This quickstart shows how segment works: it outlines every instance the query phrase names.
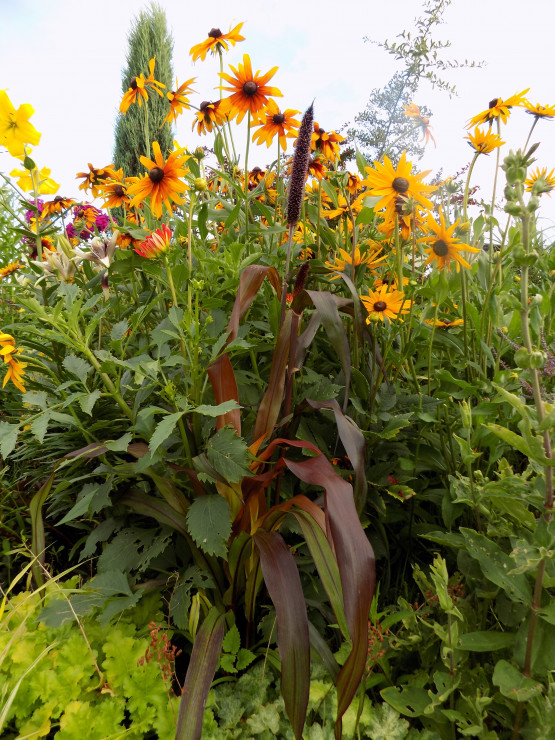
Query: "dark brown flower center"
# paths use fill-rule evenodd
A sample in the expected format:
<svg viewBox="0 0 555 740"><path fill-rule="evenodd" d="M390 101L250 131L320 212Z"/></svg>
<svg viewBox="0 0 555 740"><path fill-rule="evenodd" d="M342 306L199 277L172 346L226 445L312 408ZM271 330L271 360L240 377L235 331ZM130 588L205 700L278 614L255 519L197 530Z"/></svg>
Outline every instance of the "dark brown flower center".
<svg viewBox="0 0 555 740"><path fill-rule="evenodd" d="M374 311L381 312L385 311L387 307L387 304L383 301L378 301L373 304L373 307Z"/></svg>
<svg viewBox="0 0 555 740"><path fill-rule="evenodd" d="M85 214L85 211L83 209L79 209L76 214L78 218L82 218Z"/></svg>
<svg viewBox="0 0 555 740"><path fill-rule="evenodd" d="M58 203L64 200L63 196L55 196L55 197L53 201L54 203Z"/></svg>
<svg viewBox="0 0 555 740"><path fill-rule="evenodd" d="M114 193L117 197L121 197L120 198L124 196L124 190L122 186L120 185L116 185L114 188Z"/></svg>
<svg viewBox="0 0 555 740"><path fill-rule="evenodd" d="M317 133L321 135L326 133L324 129L320 128L319 128L317 132Z"/></svg>
<svg viewBox="0 0 555 740"><path fill-rule="evenodd" d="M165 174L163 169L159 167L153 167L149 172L149 177L154 184L160 183L163 179Z"/></svg>
<svg viewBox="0 0 555 740"><path fill-rule="evenodd" d="M495 98L491 100L488 105L488 108L493 108L498 104L499 100L499 98Z"/></svg>
<svg viewBox="0 0 555 740"><path fill-rule="evenodd" d="M446 318L443 322L444 325L447 326L451 324L451 321L447 319Z"/></svg>
<svg viewBox="0 0 555 740"><path fill-rule="evenodd" d="M243 89L244 94L250 97L254 96L256 93L258 89L258 85L253 81L247 81L243 86L242 91Z"/></svg>
<svg viewBox="0 0 555 740"><path fill-rule="evenodd" d="M130 87L132 90L136 90L137 88L137 78L135 77L133 77L130 82Z"/></svg>
<svg viewBox="0 0 555 740"><path fill-rule="evenodd" d="M222 36L222 31L218 28L213 28L208 32L208 37L213 38L218 38Z"/></svg>
<svg viewBox="0 0 555 740"><path fill-rule="evenodd" d="M436 255L441 257L446 256L449 252L449 248L446 242L442 239L439 239L432 244L432 250Z"/></svg>
<svg viewBox="0 0 555 740"><path fill-rule="evenodd" d="M284 123L285 119L285 118L284 114L280 113L274 115L273 116L272 120L274 124L280 125Z"/></svg>
<svg viewBox="0 0 555 740"><path fill-rule="evenodd" d="M409 188L410 182L405 178L401 177L397 177L393 180L392 185L393 189L397 192L403 194L407 192Z"/></svg>
<svg viewBox="0 0 555 740"><path fill-rule="evenodd" d="M212 104L208 101L204 101L200 104L199 109L200 111L204 111Z"/></svg>

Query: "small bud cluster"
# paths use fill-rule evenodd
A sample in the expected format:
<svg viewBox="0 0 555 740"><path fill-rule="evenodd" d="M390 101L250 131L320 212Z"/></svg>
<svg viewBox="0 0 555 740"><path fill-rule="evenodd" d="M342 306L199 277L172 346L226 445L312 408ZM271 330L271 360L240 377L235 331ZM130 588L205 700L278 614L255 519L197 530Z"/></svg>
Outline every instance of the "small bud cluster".
<svg viewBox="0 0 555 740"><path fill-rule="evenodd" d="M144 656L139 659L137 665L141 667L155 659L159 664L162 677L165 682L171 682L173 678L175 659L183 652L171 644L166 630L161 632L162 628L154 622L150 622L149 626L151 639Z"/></svg>
<svg viewBox="0 0 555 740"><path fill-rule="evenodd" d="M504 191L506 202L504 211L517 218L525 217L528 214L532 214L539 208L539 193L533 192L526 205L523 199L524 189L524 185L527 175L527 169L534 161L533 154L540 144L536 143L526 152L519 150L516 153L511 151L504 161L502 167L506 174L507 184Z"/></svg>

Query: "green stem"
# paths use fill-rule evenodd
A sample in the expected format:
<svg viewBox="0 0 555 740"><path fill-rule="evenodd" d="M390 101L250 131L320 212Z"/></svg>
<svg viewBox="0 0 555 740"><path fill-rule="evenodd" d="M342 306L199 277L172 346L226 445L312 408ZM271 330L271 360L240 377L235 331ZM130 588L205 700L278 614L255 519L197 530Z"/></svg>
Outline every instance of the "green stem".
<svg viewBox="0 0 555 740"><path fill-rule="evenodd" d="M248 247L249 217L249 211L248 207L249 195L249 180L248 161L250 141L251 119L251 113L249 108L247 119L247 138L245 156L245 175L244 186L245 208L245 242Z"/></svg>

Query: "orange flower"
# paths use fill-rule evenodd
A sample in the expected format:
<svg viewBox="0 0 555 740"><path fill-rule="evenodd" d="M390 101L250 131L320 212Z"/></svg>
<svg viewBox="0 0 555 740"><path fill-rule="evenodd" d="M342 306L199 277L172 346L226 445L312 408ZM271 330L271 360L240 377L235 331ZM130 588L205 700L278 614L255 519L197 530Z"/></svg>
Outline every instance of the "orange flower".
<svg viewBox="0 0 555 740"><path fill-rule="evenodd" d="M40 219L42 220L56 213L56 214L68 209L76 202L70 198L65 198L62 196L56 196L53 200L44 203L40 215Z"/></svg>
<svg viewBox="0 0 555 740"><path fill-rule="evenodd" d="M319 126L318 122L314 122L314 131L312 135L311 147L311 151L320 151L324 157L329 160L333 160L338 159L340 154L339 143L345 141L345 138L333 131L327 132Z"/></svg>
<svg viewBox="0 0 555 740"><path fill-rule="evenodd" d="M88 165L89 169L88 173L85 172L77 173L76 178L84 178L84 181L79 185L79 189L87 191L89 188L94 198L99 197L100 192L99 185L103 180L114 177L114 163L102 168L95 169L90 162Z"/></svg>
<svg viewBox="0 0 555 740"><path fill-rule="evenodd" d="M282 97L282 93L276 88L265 85L274 75L279 67L273 67L270 71L263 75L258 71L253 75L250 57L246 53L243 58L243 64L239 63L237 69L231 65L235 78L225 73L219 73L222 79L231 86L221 86L222 89L234 93L222 101L231 117L237 117L237 123L241 122L247 112L254 116L267 104L269 96Z"/></svg>
<svg viewBox="0 0 555 740"><path fill-rule="evenodd" d="M18 360L15 355L19 354L21 350L18 350L15 346L15 341L13 337L0 331L0 357L4 363L8 365L8 369L3 381L2 387L3 389L10 379L21 392L25 393L25 388L22 381L26 365Z"/></svg>
<svg viewBox="0 0 555 740"><path fill-rule="evenodd" d="M407 106L403 106L404 112L407 117L414 119L415 123L421 128L423 134L422 139L425 140L426 146L431 138L436 147L436 143L431 131L429 124L430 119L422 115L419 108L412 102Z"/></svg>
<svg viewBox="0 0 555 740"><path fill-rule="evenodd" d="M187 188L186 184L179 179L187 175L184 167L185 157L174 151L170 154L165 163L158 142L153 142L152 147L155 157L155 162L144 156L140 156L141 163L149 170L148 174L138 180L129 187L128 194L133 197L130 203L130 207L136 206L150 196L151 209L157 219L162 217L162 202L171 212L171 201L178 204L183 202L180 196Z"/></svg>
<svg viewBox="0 0 555 740"><path fill-rule="evenodd" d="M112 208L122 207L128 203L126 179L123 174L123 169L115 171L112 177L99 184L100 195L104 200L103 207Z"/></svg>
<svg viewBox="0 0 555 740"><path fill-rule="evenodd" d="M171 230L164 224L163 226L148 236L146 240L133 250L141 256L148 259L154 259L156 258L168 250L172 236Z"/></svg>
<svg viewBox="0 0 555 740"><path fill-rule="evenodd" d="M186 95L194 91L189 87L197 78L191 78L185 82L174 91L167 92L167 97L170 102L170 111L164 120L166 122L170 123L176 121L178 116L182 113L185 108L190 108L189 101ZM176 78L176 87L178 83Z"/></svg>
<svg viewBox="0 0 555 740"><path fill-rule="evenodd" d="M242 22L225 34L218 28L212 28L208 33L208 38L199 44L192 47L189 53L194 61L200 58L203 62L206 56L209 51L214 54L223 52L222 50L228 51L230 45L233 46L238 42L245 40L243 36L239 34L243 24Z"/></svg>
<svg viewBox="0 0 555 740"><path fill-rule="evenodd" d="M131 105L136 101L140 107L143 100L148 102L148 89L152 90L162 97L164 96L160 88L165 88L164 84L154 79L155 56L149 62L149 75L146 79L142 73L138 76L131 79L129 89L124 95L121 102L119 110L125 115Z"/></svg>
<svg viewBox="0 0 555 740"><path fill-rule="evenodd" d="M198 111L195 115L195 119L193 122L192 129L197 128L197 134L201 135L208 132L212 132L214 124L219 127L226 121L227 115L223 105L221 105L222 101L219 100L214 102L204 101L201 103Z"/></svg>
<svg viewBox="0 0 555 740"><path fill-rule="evenodd" d="M16 272L18 270L24 267L23 263L18 262L20 261L17 261L9 263L4 267L0 267L0 280L1 280Z"/></svg>
<svg viewBox="0 0 555 740"><path fill-rule="evenodd" d="M460 219L450 226L446 227L445 220L441 206L439 210L440 221L438 224L431 213L427 214L425 225L426 230L431 233L427 236L418 239L418 243L424 243L429 245L428 256L425 266L436 260L439 269L450 268L450 262L452 258L456 263L456 269L459 270L461 265L467 268L471 267L469 263L458 253L462 251L474 253L480 252L480 249L464 243L459 243L459 239L453 236L454 231L460 223Z"/></svg>
<svg viewBox="0 0 555 740"><path fill-rule="evenodd" d="M255 126L262 126L253 134L253 141L259 144L266 143L269 148L276 134L281 148L284 152L287 147L287 142L286 137L295 137L295 133L300 126L300 122L292 117L300 111L289 109L281 112L274 100L269 100L268 104L263 112L263 116Z"/></svg>

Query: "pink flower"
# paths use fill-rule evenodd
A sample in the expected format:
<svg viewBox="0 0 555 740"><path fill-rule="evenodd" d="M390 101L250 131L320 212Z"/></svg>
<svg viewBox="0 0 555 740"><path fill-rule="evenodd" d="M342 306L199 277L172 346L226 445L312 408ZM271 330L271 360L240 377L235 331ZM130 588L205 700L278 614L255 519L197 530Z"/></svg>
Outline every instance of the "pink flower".
<svg viewBox="0 0 555 740"><path fill-rule="evenodd" d="M155 259L162 253L168 251L172 235L171 231L165 224L154 232L149 237L134 250L136 252L141 256L148 259Z"/></svg>

